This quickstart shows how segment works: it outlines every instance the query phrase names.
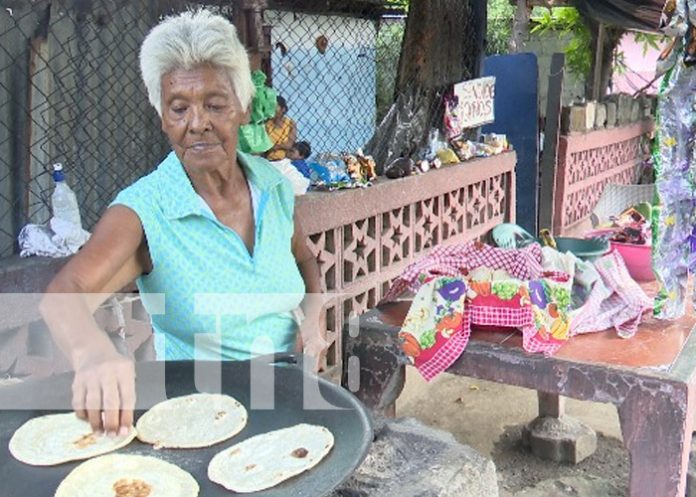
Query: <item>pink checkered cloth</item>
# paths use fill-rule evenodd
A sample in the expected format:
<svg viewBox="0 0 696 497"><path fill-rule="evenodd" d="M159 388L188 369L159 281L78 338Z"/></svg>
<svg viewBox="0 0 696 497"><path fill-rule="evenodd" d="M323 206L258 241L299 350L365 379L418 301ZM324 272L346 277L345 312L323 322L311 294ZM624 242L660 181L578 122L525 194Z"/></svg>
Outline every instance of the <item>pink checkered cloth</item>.
<svg viewBox="0 0 696 497"><path fill-rule="evenodd" d="M543 272L542 265L542 253L540 245L535 243L523 249L505 249L497 248L477 242L444 246L438 246L427 256L408 266L394 283L382 301L387 302L395 300L407 290L416 291L424 281L424 274L429 277L446 276L461 276L478 267L504 268L514 277L521 280L526 280L539 278Z"/></svg>
<svg viewBox="0 0 696 497"><path fill-rule="evenodd" d="M586 302L577 310L573 312L573 317L571 321L571 330L573 335L581 334L615 328L619 336L623 338L630 338L635 335L644 313L652 309L653 302L629 274L622 256L615 250L593 262L594 266L603 280L595 283Z"/></svg>
<svg viewBox="0 0 696 497"><path fill-rule="evenodd" d="M615 327L620 336L627 338L635 334L643 313L651 307L651 301L630 276L620 255L614 252L599 259L594 265L602 280L595 283L587 301L565 321L564 336L549 333L543 324L535 323L535 314L544 310L546 303L540 308L521 293L504 305L499 299L496 304L483 295L463 301L457 296L460 319L448 340L439 338L433 343L420 342L423 347L411 359L423 377L429 381L451 366L461 355L468 344L472 325L521 329L524 351L549 355L556 352L570 336ZM431 316L443 301L438 292L442 286L478 267L506 270L530 290L544 280L546 285L553 281L567 281L568 274L556 272L542 272L542 249L537 243L522 249L500 249L477 243L435 248L431 255L409 266L391 288L383 300L392 301L408 289L417 293L400 335L411 340L411 346L432 326L420 326L423 316ZM441 323L450 315L435 319Z"/></svg>

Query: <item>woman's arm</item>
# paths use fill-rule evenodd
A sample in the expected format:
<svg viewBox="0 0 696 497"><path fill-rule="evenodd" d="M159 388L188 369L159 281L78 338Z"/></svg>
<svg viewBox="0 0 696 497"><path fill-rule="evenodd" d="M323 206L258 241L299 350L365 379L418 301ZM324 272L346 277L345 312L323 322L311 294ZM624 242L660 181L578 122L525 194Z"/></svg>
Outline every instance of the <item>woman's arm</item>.
<svg viewBox="0 0 696 497"><path fill-rule="evenodd" d="M306 293L301 305L305 317L302 324L298 338L298 349L303 351L317 360L316 369L321 369L325 352L328 345L326 341L326 314L324 309L321 282L321 274L316 258L307 244L307 239L299 221L296 216L294 222L295 227L292 242L293 253L299 269L305 284Z"/></svg>
<svg viewBox="0 0 696 497"><path fill-rule="evenodd" d="M92 314L96 308L114 292L119 290L149 268L150 263L139 218L134 212L124 206L115 206L107 211L95 228L92 236L85 246L69 261L50 283L40 305L40 310L57 344L69 359L75 371L73 386L73 406L78 416L89 421L95 431L117 432L120 426L125 429L132 425L132 412L135 402L133 363L117 352L109 338L98 326ZM105 418L102 424L102 410Z"/></svg>

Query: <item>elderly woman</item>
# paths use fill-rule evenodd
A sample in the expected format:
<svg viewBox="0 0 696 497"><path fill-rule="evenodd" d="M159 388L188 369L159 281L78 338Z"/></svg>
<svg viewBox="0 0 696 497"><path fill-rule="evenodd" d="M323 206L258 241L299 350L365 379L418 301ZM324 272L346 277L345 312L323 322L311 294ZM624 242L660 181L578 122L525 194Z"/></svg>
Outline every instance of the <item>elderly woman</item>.
<svg viewBox="0 0 696 497"><path fill-rule="evenodd" d="M281 160L287 158L288 152L294 147L296 138L296 125L294 121L287 116L288 108L287 102L282 96L278 96L275 116L266 122L266 130L274 146L265 154L267 159L273 161Z"/></svg>
<svg viewBox="0 0 696 497"><path fill-rule="evenodd" d="M244 155L237 150L238 128L247 120L253 91L248 58L231 22L204 9L168 18L153 29L143 43L140 54L141 70L150 101L161 117L161 125L173 149L152 173L120 192L95 228L92 238L52 281L40 308L56 339L74 365L73 403L78 416L88 419L96 431L124 432L132 423L134 400L134 365L115 350L107 336L97 326L91 312L110 294L135 279L153 323L158 359L190 359L221 354L223 359L245 359L255 354L288 351L300 347L316 358L324 351L322 306L308 304L310 295L320 293L320 272L294 214L292 188L266 159ZM306 322L300 334L292 313L301 305ZM165 299L158 304L152 294L161 294Z"/></svg>

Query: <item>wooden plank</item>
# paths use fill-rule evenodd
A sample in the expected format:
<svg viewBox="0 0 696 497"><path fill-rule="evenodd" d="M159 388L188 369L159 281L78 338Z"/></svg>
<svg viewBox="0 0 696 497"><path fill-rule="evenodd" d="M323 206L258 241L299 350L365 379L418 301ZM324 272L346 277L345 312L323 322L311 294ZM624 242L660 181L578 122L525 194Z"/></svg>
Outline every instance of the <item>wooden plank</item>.
<svg viewBox="0 0 696 497"><path fill-rule="evenodd" d="M545 130L544 135L544 149L540 164L541 174L539 197L539 220L538 225L540 229L551 229L553 225L554 207L554 193L557 158L557 153L560 130L561 113L565 58L563 53L555 53L552 57L549 79Z"/></svg>

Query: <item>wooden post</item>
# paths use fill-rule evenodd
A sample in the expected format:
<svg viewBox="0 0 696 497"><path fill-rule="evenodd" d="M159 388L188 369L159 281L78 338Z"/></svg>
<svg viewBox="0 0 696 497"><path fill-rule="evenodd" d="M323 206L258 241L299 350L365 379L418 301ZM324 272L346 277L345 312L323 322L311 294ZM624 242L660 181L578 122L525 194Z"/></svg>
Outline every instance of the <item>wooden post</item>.
<svg viewBox="0 0 696 497"><path fill-rule="evenodd" d="M264 65L264 58L270 56L270 47L267 42L266 30L264 30L263 19L263 13L268 4L266 0L244 0L243 6L245 21L245 37L244 42L249 51L251 70L261 69Z"/></svg>
<svg viewBox="0 0 696 497"><path fill-rule="evenodd" d="M555 196L556 170L561 119L562 98L565 60L563 53L555 53L552 58L549 80L546 118L544 134L544 148L540 164L541 174L539 197L539 229L553 229L553 223Z"/></svg>
<svg viewBox="0 0 696 497"><path fill-rule="evenodd" d="M597 32L597 39L594 68L592 94L592 100L598 101L601 96L600 93L600 88L602 79L603 59L603 54L605 39L605 28L604 24L600 23Z"/></svg>
<svg viewBox="0 0 696 497"><path fill-rule="evenodd" d="M48 204L48 195L52 187L52 181L46 172L47 168L54 158L50 156L51 151L48 146L47 139L52 124L52 117L53 113L47 97L52 93L52 73L48 67L49 53L49 47L46 37L38 37L31 40L29 69L30 73L29 104L28 108L30 115L28 136L30 151L28 155L29 165L26 188L27 192L25 219L29 222L40 224L48 222L51 214ZM34 194L40 192L45 195L46 204L31 206L37 201L30 198L29 190L34 190Z"/></svg>
<svg viewBox="0 0 696 497"><path fill-rule="evenodd" d="M565 413L565 398L555 394L550 394L539 391L537 392L538 400L538 412L540 417L546 417L561 418Z"/></svg>

